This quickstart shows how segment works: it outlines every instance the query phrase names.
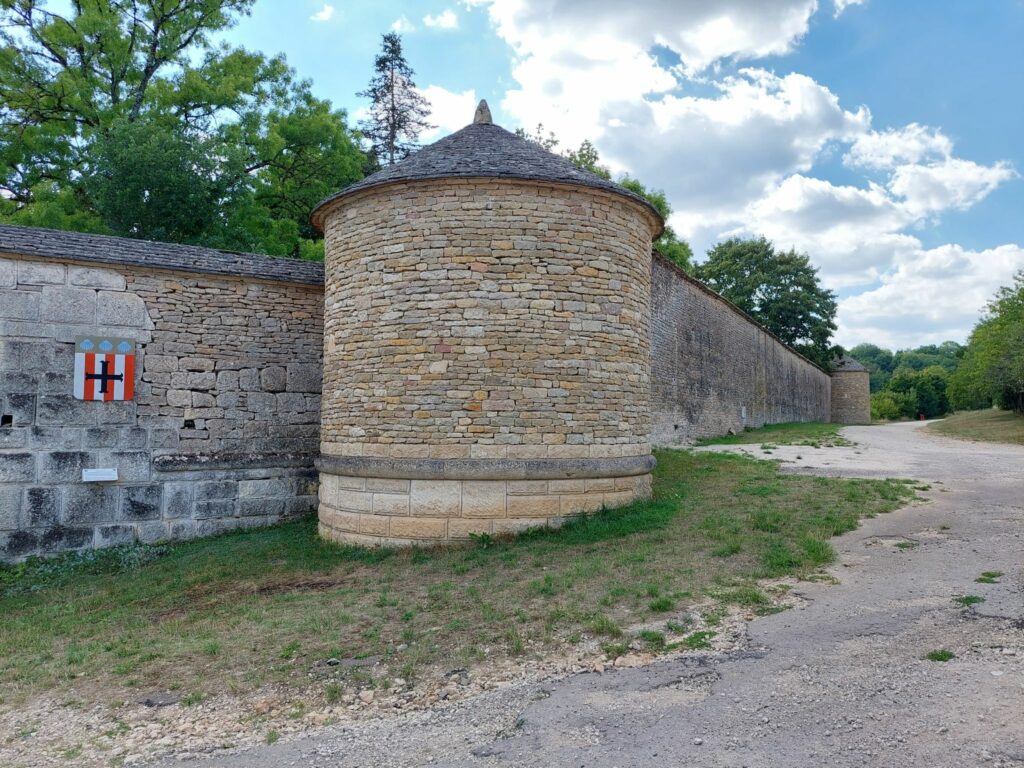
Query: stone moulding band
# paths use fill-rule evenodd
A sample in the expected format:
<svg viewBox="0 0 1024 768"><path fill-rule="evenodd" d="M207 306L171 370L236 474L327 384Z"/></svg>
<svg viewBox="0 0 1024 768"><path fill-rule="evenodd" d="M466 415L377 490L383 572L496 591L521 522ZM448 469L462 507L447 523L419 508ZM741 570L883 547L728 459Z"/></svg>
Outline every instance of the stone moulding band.
<svg viewBox="0 0 1024 768"><path fill-rule="evenodd" d="M403 459L364 457L339 457L322 455L315 463L320 471L341 476L398 479L493 480L526 480L625 477L649 474L657 462L653 455L612 458L548 459Z"/></svg>
<svg viewBox="0 0 1024 768"><path fill-rule="evenodd" d="M172 454L155 456L152 461L153 469L160 472L193 471L224 469L237 469L291 467L314 467L315 455L298 453L263 453L223 452L204 454Z"/></svg>

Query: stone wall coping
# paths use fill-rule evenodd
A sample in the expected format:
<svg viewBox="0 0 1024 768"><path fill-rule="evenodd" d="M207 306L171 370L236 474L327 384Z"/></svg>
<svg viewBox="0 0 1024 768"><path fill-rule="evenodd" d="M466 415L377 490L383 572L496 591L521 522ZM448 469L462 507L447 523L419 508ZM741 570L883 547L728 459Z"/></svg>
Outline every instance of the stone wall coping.
<svg viewBox="0 0 1024 768"><path fill-rule="evenodd" d="M677 273L679 277L690 283L706 294L721 302L732 311L776 341L787 350L813 367L831 376L831 372L826 370L805 356L762 325L758 321L720 294L701 281L687 273L655 248L652 251L653 258L658 259Z"/></svg>
<svg viewBox="0 0 1024 768"><path fill-rule="evenodd" d="M222 469L240 469L278 467L313 467L316 459L315 455L303 453L259 453L237 452L218 452L205 454L169 454L154 456L152 462L153 470L161 472L196 471Z"/></svg>
<svg viewBox="0 0 1024 768"><path fill-rule="evenodd" d="M653 455L612 458L558 459L399 459L364 457L342 457L321 455L316 462L316 467L323 472L344 476L399 479L452 480L530 480L623 477L647 474L653 470L656 461Z"/></svg>
<svg viewBox="0 0 1024 768"><path fill-rule="evenodd" d="M193 246L102 235L5 224L0 224L0 253L83 262L254 278L319 286L323 285L324 269L321 263Z"/></svg>

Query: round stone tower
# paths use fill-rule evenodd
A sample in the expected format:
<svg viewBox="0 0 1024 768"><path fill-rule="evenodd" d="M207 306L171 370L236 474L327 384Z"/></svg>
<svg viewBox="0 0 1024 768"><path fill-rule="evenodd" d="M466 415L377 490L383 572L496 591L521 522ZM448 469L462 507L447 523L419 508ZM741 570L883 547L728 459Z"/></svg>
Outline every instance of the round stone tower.
<svg viewBox="0 0 1024 768"><path fill-rule="evenodd" d="M321 534L332 540L369 545L429 543L517 531L649 495L652 458L649 443L649 308L652 240L664 226L659 214L642 198L492 124L485 101L480 103L474 123L323 201L311 217L325 235L325 333L319 516Z"/></svg>
<svg viewBox="0 0 1024 768"><path fill-rule="evenodd" d="M831 378L831 419L832 423L851 424L871 424L870 384L870 372L852 357L845 355L836 360Z"/></svg>

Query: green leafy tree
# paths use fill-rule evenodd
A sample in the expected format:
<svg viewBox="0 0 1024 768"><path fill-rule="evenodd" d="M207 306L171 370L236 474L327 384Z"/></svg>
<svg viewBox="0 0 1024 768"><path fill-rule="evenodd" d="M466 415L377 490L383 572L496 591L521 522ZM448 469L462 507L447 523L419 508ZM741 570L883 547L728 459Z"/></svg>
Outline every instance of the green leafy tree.
<svg viewBox="0 0 1024 768"><path fill-rule="evenodd" d="M708 259L695 267L696 276L789 344L823 367L829 367L837 350L829 342L836 328L835 317L837 309L835 293L821 286L817 269L812 266L807 255L795 251L779 252L764 237L755 239L731 239L717 245L708 252Z"/></svg>
<svg viewBox="0 0 1024 768"><path fill-rule="evenodd" d="M891 351L869 343L862 343L849 350L849 355L866 367L870 373L870 382L871 392L878 392L884 390L895 367L894 355Z"/></svg>
<svg viewBox="0 0 1024 768"><path fill-rule="evenodd" d="M543 123L538 123L532 134L521 127L516 129L515 135L536 143L546 150L554 153L560 142L553 132L545 129Z"/></svg>
<svg viewBox="0 0 1024 768"><path fill-rule="evenodd" d="M654 242L654 247L664 256L688 273L693 271L693 253L689 244L679 238L673 228L666 223L664 231ZM624 177L618 181L624 187L646 199L661 215L666 222L673 211L663 191L659 190L648 190L637 180L628 177Z"/></svg>
<svg viewBox="0 0 1024 768"><path fill-rule="evenodd" d="M1016 276L1013 285L1001 289L988 307L986 314L973 330L968 342L962 363L953 376L950 383L951 398L955 407L968 408L995 403L1001 407L1024 413L1024 271Z"/></svg>
<svg viewBox="0 0 1024 768"><path fill-rule="evenodd" d="M406 157L418 147L416 141L420 133L434 127L426 120L430 113L430 103L417 91L413 79L414 71L403 56L401 36L393 32L383 35L381 51L375 59L374 68L375 74L365 91L361 91L356 95L371 99L370 118L360 124L364 135L372 143L372 152L378 161L391 164Z"/></svg>
<svg viewBox="0 0 1024 768"><path fill-rule="evenodd" d="M317 179L331 191L358 180L364 159L342 113L311 96L307 82L297 80L283 59L213 43L214 38L250 11L254 0L96 0L69 3L67 12L56 12L39 0L0 0L0 217L13 222L156 237L295 256L306 250L299 239L314 236L306 221L311 193L301 179ZM192 208L196 223L183 222L179 205L209 202L219 208L214 212ZM137 151L138 172L132 172L130 153L116 148L120 139ZM177 221L159 224L157 211L175 214ZM156 175L146 183L141 169Z"/></svg>
<svg viewBox="0 0 1024 768"><path fill-rule="evenodd" d="M914 417L917 412L917 400L916 393L900 393L888 390L871 394L871 420L879 420L892 421Z"/></svg>

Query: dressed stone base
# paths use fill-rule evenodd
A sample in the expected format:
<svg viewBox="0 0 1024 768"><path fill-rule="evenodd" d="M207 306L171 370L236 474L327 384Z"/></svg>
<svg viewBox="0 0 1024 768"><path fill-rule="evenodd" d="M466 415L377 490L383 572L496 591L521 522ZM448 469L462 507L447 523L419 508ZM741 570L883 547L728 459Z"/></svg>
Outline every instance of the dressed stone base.
<svg viewBox="0 0 1024 768"><path fill-rule="evenodd" d="M319 534L328 540L365 546L410 546L465 540L475 534L517 533L533 527L558 526L572 516L627 504L651 496L652 456L621 459L565 461L385 460L320 458ZM620 471L616 476L584 477L614 468ZM353 472L377 468L378 476L360 476ZM405 474L412 477L379 476Z"/></svg>

